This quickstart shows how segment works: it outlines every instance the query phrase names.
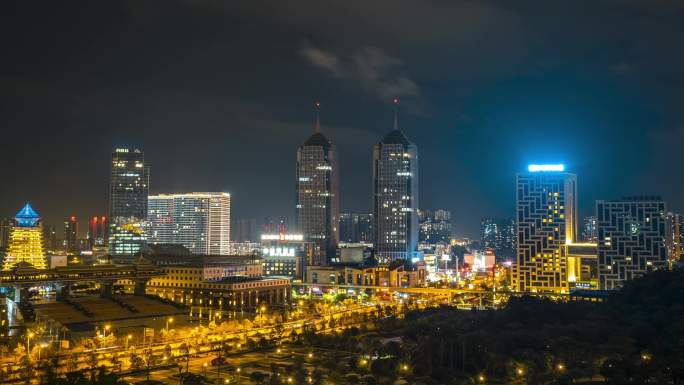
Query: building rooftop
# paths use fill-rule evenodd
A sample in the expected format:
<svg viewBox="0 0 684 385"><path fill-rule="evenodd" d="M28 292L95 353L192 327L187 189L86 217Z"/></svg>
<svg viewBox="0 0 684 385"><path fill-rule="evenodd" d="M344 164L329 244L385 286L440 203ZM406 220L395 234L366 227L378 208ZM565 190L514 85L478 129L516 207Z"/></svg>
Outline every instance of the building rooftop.
<svg viewBox="0 0 684 385"><path fill-rule="evenodd" d="M260 263L261 258L253 255L182 255L157 254L145 255L145 259L158 266L187 266L194 267L209 266L230 265L250 263Z"/></svg>
<svg viewBox="0 0 684 385"><path fill-rule="evenodd" d="M394 129L387 134L381 141L382 144L395 144L410 145L412 144L402 132L398 129Z"/></svg>
<svg viewBox="0 0 684 385"><path fill-rule="evenodd" d="M30 203L26 203L26 205L16 214L15 219L19 227L35 227L40 217L36 211L31 207Z"/></svg>
<svg viewBox="0 0 684 385"><path fill-rule="evenodd" d="M320 146L327 150L332 146L332 144L323 134L319 132L316 132L310 136L304 143L304 146Z"/></svg>

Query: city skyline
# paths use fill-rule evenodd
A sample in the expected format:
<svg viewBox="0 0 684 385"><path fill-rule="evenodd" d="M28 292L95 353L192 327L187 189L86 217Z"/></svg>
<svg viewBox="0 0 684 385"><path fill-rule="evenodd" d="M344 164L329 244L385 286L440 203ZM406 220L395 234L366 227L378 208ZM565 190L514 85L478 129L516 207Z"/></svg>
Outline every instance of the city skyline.
<svg viewBox="0 0 684 385"><path fill-rule="evenodd" d="M403 1L390 5L381 1L366 5L367 22L341 37L337 26L351 23L351 5L336 6L342 21L333 21L321 4L310 3L303 14L274 5L277 17L247 4L213 8L205 3L169 2L160 13L125 3L50 5L43 12L18 4L3 28L30 31L6 43L8 59L0 67L12 77L0 92L3 108L0 123L7 135L0 158L8 167L6 179L13 182L0 191L0 216L7 217L27 201L37 204L47 222L55 226L71 215L84 219L107 211L107 153L117 146L143 148L147 162L153 169L150 192L229 191L235 199L234 218L292 217L293 189L273 194L273 186L291 186L292 152L309 134L311 101L320 99L327 133L339 150L341 211L371 212L372 147L391 125L390 100L397 95L402 100L401 117L406 134L421 148L421 200L424 207L443 207L452 211L455 233L475 237L482 217L510 217L514 211L514 174L532 162L563 162L580 177L581 216L592 215L595 199L614 199L623 195L660 194L675 212L684 211L681 181L668 177L669 165L682 162L676 146L683 137L681 106L681 34L677 34L682 8L669 4L594 2L589 13L581 3L569 5L538 4L534 8L491 1L476 5L468 2L427 3L416 16ZM412 22L415 16L429 17L445 39L436 41ZM64 24L96 32L86 37L59 28ZM585 26L583 34L571 32L570 19ZM367 65L380 76L371 78L356 63ZM178 52L186 52L185 60L166 60ZM42 51L53 65L41 66L45 58L36 54ZM622 26L626 34L618 36L610 32ZM616 170L630 170L628 177L618 177ZM160 72L157 57L166 58ZM294 27L295 34L278 33Z"/></svg>

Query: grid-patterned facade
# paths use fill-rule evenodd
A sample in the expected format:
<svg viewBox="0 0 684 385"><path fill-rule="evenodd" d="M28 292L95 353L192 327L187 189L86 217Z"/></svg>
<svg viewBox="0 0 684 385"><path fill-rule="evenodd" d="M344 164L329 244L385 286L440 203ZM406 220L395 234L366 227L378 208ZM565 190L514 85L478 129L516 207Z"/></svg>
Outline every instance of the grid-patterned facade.
<svg viewBox="0 0 684 385"><path fill-rule="evenodd" d="M148 225L148 242L152 244L166 244L171 243L182 244L195 254L230 255L230 193L189 193L187 194L177 194L149 196L147 221Z"/></svg>
<svg viewBox="0 0 684 385"><path fill-rule="evenodd" d="M513 276L513 284L517 291L568 293L568 278L567 261L562 253L564 244L574 242L577 229L577 189L576 176L569 173L540 171L517 175L517 262Z"/></svg>
<svg viewBox="0 0 684 385"><path fill-rule="evenodd" d="M149 170L145 167L144 154L140 149L117 148L112 154L112 159L110 176L109 213L110 220L109 249L113 255L131 255L137 253L146 240L145 229L149 187Z"/></svg>
<svg viewBox="0 0 684 385"><path fill-rule="evenodd" d="M408 141L406 137L398 130L393 130L384 139L374 146L373 156L374 162L373 170L374 190L374 244L376 258L381 264L395 260L410 260L417 246L418 240L418 156L417 147Z"/></svg>
<svg viewBox="0 0 684 385"><path fill-rule="evenodd" d="M296 224L298 231L302 233L307 241L315 243L320 250L313 264L325 264L334 254L334 250L338 242L339 198L336 154L335 147L317 130L297 151L296 178Z"/></svg>
<svg viewBox="0 0 684 385"><path fill-rule="evenodd" d="M652 270L667 268L668 264L668 255L666 245L666 203L657 197L635 197L612 201L597 201L596 205L598 240L598 271L599 285L601 289L608 290L621 287L624 281L634 279Z"/></svg>

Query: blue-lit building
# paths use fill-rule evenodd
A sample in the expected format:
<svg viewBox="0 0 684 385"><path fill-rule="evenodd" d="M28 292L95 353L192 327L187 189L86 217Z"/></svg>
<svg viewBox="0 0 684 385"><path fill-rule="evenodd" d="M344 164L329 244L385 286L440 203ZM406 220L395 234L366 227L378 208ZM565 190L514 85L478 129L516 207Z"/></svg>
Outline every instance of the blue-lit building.
<svg viewBox="0 0 684 385"><path fill-rule="evenodd" d="M566 172L564 165L529 165L528 172L518 174L516 180L517 244L517 256L513 279L514 288L519 291L569 293L567 261L563 254L563 248L566 244L575 242L577 231L577 175Z"/></svg>

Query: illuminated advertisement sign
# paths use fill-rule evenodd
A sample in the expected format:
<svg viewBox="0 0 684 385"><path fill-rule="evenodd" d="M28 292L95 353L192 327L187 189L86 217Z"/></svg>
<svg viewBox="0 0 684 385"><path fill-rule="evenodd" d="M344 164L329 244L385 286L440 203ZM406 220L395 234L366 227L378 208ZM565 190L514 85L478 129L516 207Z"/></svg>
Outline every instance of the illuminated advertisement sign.
<svg viewBox="0 0 684 385"><path fill-rule="evenodd" d="M262 253L264 256L277 257L294 257L296 253L296 248L292 247L266 247L262 249Z"/></svg>
<svg viewBox="0 0 684 385"><path fill-rule="evenodd" d="M532 164L528 165L528 171L531 172L562 172L565 170L565 166L562 164Z"/></svg>
<svg viewBox="0 0 684 385"><path fill-rule="evenodd" d="M303 235L301 234L262 234L261 236L261 240L267 240L288 241L303 241Z"/></svg>

